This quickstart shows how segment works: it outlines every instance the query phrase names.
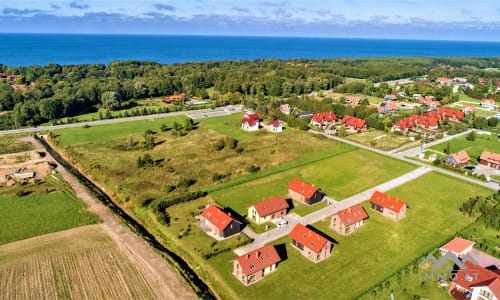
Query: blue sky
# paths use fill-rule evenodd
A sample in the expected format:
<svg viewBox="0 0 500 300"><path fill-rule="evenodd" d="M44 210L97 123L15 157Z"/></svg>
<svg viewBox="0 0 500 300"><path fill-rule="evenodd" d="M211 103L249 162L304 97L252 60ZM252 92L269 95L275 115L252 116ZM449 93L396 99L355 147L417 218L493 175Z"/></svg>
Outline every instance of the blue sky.
<svg viewBox="0 0 500 300"><path fill-rule="evenodd" d="M0 0L0 32L71 33L171 34L216 35L294 36L374 38L433 39L460 40L479 40L500 41L500 1L496 0L467 1L463 0L446 1L390 0L321 0L279 1L267 0L258 1L195 0L173 1L149 0L139 1L123 0Z"/></svg>

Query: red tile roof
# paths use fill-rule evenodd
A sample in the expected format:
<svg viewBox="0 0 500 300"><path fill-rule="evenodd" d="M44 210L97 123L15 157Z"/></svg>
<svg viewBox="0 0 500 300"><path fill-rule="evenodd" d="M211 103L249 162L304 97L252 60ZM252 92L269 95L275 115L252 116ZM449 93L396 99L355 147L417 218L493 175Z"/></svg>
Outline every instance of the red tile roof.
<svg viewBox="0 0 500 300"><path fill-rule="evenodd" d="M441 77L436 79L437 82L446 83L452 83L453 81L452 79L445 77Z"/></svg>
<svg viewBox="0 0 500 300"><path fill-rule="evenodd" d="M253 274L281 261L281 259L274 246L272 245L268 245L250 252L235 259L238 262L242 269L242 272L247 276Z"/></svg>
<svg viewBox="0 0 500 300"><path fill-rule="evenodd" d="M383 98L386 99L397 100L397 96L394 94L390 94L392 95L387 95Z"/></svg>
<svg viewBox="0 0 500 300"><path fill-rule="evenodd" d="M404 201L383 193L379 191L375 191L372 195L370 199L370 202L374 203L380 206L388 209L393 211L397 213L399 213L401 210L406 204Z"/></svg>
<svg viewBox="0 0 500 300"><path fill-rule="evenodd" d="M290 237L301 244L302 244L309 249L318 254L325 245L328 241L327 239L310 229L303 225L299 223L292 229L290 233Z"/></svg>
<svg viewBox="0 0 500 300"><path fill-rule="evenodd" d="M10 87L15 90L20 90L25 91L27 90L27 86L24 84L12 84Z"/></svg>
<svg viewBox="0 0 500 300"><path fill-rule="evenodd" d="M359 105L361 101L361 97L359 96L345 96L346 102L353 105Z"/></svg>
<svg viewBox="0 0 500 300"><path fill-rule="evenodd" d="M291 109L290 105L288 104L281 104L280 107L280 111L290 113Z"/></svg>
<svg viewBox="0 0 500 300"><path fill-rule="evenodd" d="M313 185L308 184L301 181L295 178L293 179L292 179L288 185L288 189L302 195L307 198L311 198L315 194L318 189Z"/></svg>
<svg viewBox="0 0 500 300"><path fill-rule="evenodd" d="M166 103L169 103L173 101L184 101L186 97L186 94L182 93L177 95L172 95L168 97L163 99L162 101Z"/></svg>
<svg viewBox="0 0 500 300"><path fill-rule="evenodd" d="M461 111L464 112L470 111L473 112L477 109L476 108L474 105L469 105L466 104L462 105Z"/></svg>
<svg viewBox="0 0 500 300"><path fill-rule="evenodd" d="M341 122L344 126L352 128L356 130L357 129L363 128L366 124L366 122L365 120L354 117L353 116L345 115L342 120Z"/></svg>
<svg viewBox="0 0 500 300"><path fill-rule="evenodd" d="M368 218L368 215L364 209L361 205L355 205L353 206L348 208L341 211L340 211L334 215L338 216L344 226L347 227L360 221Z"/></svg>
<svg viewBox="0 0 500 300"><path fill-rule="evenodd" d="M203 217L218 228L218 229L223 230L231 223L233 219L227 214L218 207L218 206L212 204L205 208L205 209L202 214Z"/></svg>
<svg viewBox="0 0 500 300"><path fill-rule="evenodd" d="M267 124L269 125L276 128L280 126L282 124L277 120L272 120Z"/></svg>
<svg viewBox="0 0 500 300"><path fill-rule="evenodd" d="M424 103L428 104L432 102L433 101L435 101L435 97L433 96L421 96L419 97L419 101L420 103Z"/></svg>
<svg viewBox="0 0 500 300"><path fill-rule="evenodd" d="M494 99L487 99L485 98L481 100L481 104L491 103L489 104L493 105L495 104L495 103Z"/></svg>
<svg viewBox="0 0 500 300"><path fill-rule="evenodd" d="M478 283L471 285L472 288L477 287L483 287L487 286L490 289L497 299L500 298L500 277L499 277L492 279L488 280Z"/></svg>
<svg viewBox="0 0 500 300"><path fill-rule="evenodd" d="M449 155L455 160L456 163L460 164L464 164L469 162L470 161L470 157L468 155L465 151L460 151L460 152L453 154Z"/></svg>
<svg viewBox="0 0 500 300"><path fill-rule="evenodd" d="M488 286L492 285L495 290L494 292L497 297L500 295L500 291L498 289L498 283L496 282L500 277L500 275L483 267L476 265L469 261L464 261L465 268L461 269L457 271L453 281L456 284L468 290L468 291L472 291L472 287L483 286Z"/></svg>
<svg viewBox="0 0 500 300"><path fill-rule="evenodd" d="M256 123L254 122L258 122L260 119L259 115L255 113L251 113L253 114L249 114L245 115L242 122L245 123L246 123L250 126L252 126Z"/></svg>
<svg viewBox="0 0 500 300"><path fill-rule="evenodd" d="M486 162L493 163L497 165L500 165L500 154L495 153L487 151L483 151L483 152L480 157L480 160L485 160Z"/></svg>
<svg viewBox="0 0 500 300"><path fill-rule="evenodd" d="M467 240L460 238L457 237L440 247L441 250L450 251L454 253L459 254L461 253L468 248L474 245L476 243L475 242Z"/></svg>
<svg viewBox="0 0 500 300"><path fill-rule="evenodd" d="M287 208L288 210L289 206L287 202L283 196L279 196L271 199L265 200L261 202L254 204L254 207L260 217L264 217L266 216L282 210Z"/></svg>
<svg viewBox="0 0 500 300"><path fill-rule="evenodd" d="M446 108L440 108L438 111L438 113L442 119L455 118L459 120L465 117L465 114L462 112L457 110Z"/></svg>
<svg viewBox="0 0 500 300"><path fill-rule="evenodd" d="M334 112L325 112L321 113L317 113L313 115L312 120L313 121L322 125L325 123L329 123L333 122L337 120L337 118Z"/></svg>

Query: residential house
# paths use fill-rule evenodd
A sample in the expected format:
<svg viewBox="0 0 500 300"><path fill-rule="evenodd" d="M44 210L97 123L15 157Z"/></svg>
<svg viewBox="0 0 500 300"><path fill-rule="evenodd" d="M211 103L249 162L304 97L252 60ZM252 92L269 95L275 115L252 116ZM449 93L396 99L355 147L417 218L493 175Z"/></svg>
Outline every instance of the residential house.
<svg viewBox="0 0 500 300"><path fill-rule="evenodd" d="M392 220L397 221L405 217L406 210L408 205L403 201L387 194L385 194L379 191L375 191L372 195L370 199L370 204L372 209L380 213L384 216Z"/></svg>
<svg viewBox="0 0 500 300"><path fill-rule="evenodd" d="M461 111L456 110L448 108L439 108L438 111L438 113L440 117L440 119L446 119L452 121L458 122L459 121L465 117L465 114Z"/></svg>
<svg viewBox="0 0 500 300"><path fill-rule="evenodd" d="M478 80L479 84L483 85L487 84L487 80L483 78L479 78Z"/></svg>
<svg viewBox="0 0 500 300"><path fill-rule="evenodd" d="M438 101L436 101L434 96L419 96L419 102L427 107L428 111L436 110L437 108L441 107L441 103Z"/></svg>
<svg viewBox="0 0 500 300"><path fill-rule="evenodd" d="M24 84L13 84L9 86L14 90L28 91L27 90L27 86Z"/></svg>
<svg viewBox="0 0 500 300"><path fill-rule="evenodd" d="M253 221L258 224L260 224L284 217L287 213L289 206L287 202L283 196L279 196L255 204L248 209L248 217Z"/></svg>
<svg viewBox="0 0 500 300"><path fill-rule="evenodd" d="M304 119L305 119L308 118L306 119L312 118L313 114L312 112L308 111L302 111L304 112L299 112L297 115L297 117Z"/></svg>
<svg viewBox="0 0 500 300"><path fill-rule="evenodd" d="M453 83L460 85L464 85L468 83L468 79L463 77L457 77L453 78Z"/></svg>
<svg viewBox="0 0 500 300"><path fill-rule="evenodd" d="M281 104L279 108L282 113L286 115L289 115L291 111L291 108L289 104Z"/></svg>
<svg viewBox="0 0 500 300"><path fill-rule="evenodd" d="M473 244L474 246L475 242L456 237L445 244L439 248L440 251L443 256L447 253L449 252L459 258L462 258L473 249Z"/></svg>
<svg viewBox="0 0 500 300"><path fill-rule="evenodd" d="M292 239L292 245L297 249L307 258L316 263L330 256L332 248L332 242L327 239L316 232L305 226L299 223L292 230L289 235Z"/></svg>
<svg viewBox="0 0 500 300"><path fill-rule="evenodd" d="M397 101L398 98L397 97L395 94L390 94L392 95L385 95L384 100L387 101Z"/></svg>
<svg viewBox="0 0 500 300"><path fill-rule="evenodd" d="M364 222L368 217L368 215L364 209L361 205L355 205L341 211L331 216L331 220L330 225L334 230L340 233L345 235L354 232L358 228L364 224Z"/></svg>
<svg viewBox="0 0 500 300"><path fill-rule="evenodd" d="M471 105L463 104L461 110L464 114L467 114L474 113L476 109L477 108L473 105Z"/></svg>
<svg viewBox="0 0 500 300"><path fill-rule="evenodd" d="M296 201L306 204L313 204L318 202L322 200L324 196L324 193L313 185L308 184L301 181L295 178L290 181L288 185L288 197Z"/></svg>
<svg viewBox="0 0 500 300"><path fill-rule="evenodd" d="M392 130L395 131L403 131L401 132L407 133L407 132L415 127L415 124L413 120L409 118L405 118L395 122L392 127Z"/></svg>
<svg viewBox="0 0 500 300"><path fill-rule="evenodd" d="M345 97L346 103L351 105L356 106L360 105L361 101L361 97L359 96L347 96Z"/></svg>
<svg viewBox="0 0 500 300"><path fill-rule="evenodd" d="M492 152L487 151L483 151L483 153L481 155L479 160L480 164L485 165L492 168L499 169L500 167L500 154L499 154Z"/></svg>
<svg viewBox="0 0 500 300"><path fill-rule="evenodd" d="M341 122L344 127L355 131L359 130L363 131L367 130L367 124L365 120L361 119L351 116L345 115L342 120Z"/></svg>
<svg viewBox="0 0 500 300"><path fill-rule="evenodd" d="M450 156L445 157L444 162L446 164L452 166L456 168L461 168L467 166L470 160L470 158L466 152L465 151L461 151L459 152L454 154L448 155Z"/></svg>
<svg viewBox="0 0 500 300"><path fill-rule="evenodd" d="M453 82L453 80L449 78L445 77L440 77L436 79L436 82L440 85L451 85Z"/></svg>
<svg viewBox="0 0 500 300"><path fill-rule="evenodd" d="M219 238L224 238L236 234L240 232L244 224L233 218L230 214L225 212L220 208L213 204L209 204L203 211L200 218L202 224L208 228L209 232Z"/></svg>
<svg viewBox="0 0 500 300"><path fill-rule="evenodd" d="M271 132L278 133L283 131L283 127L282 123L278 120L271 120L267 125L267 129Z"/></svg>
<svg viewBox="0 0 500 300"><path fill-rule="evenodd" d="M6 78L7 81L12 83L17 81L17 79L19 75L7 75Z"/></svg>
<svg viewBox="0 0 500 300"><path fill-rule="evenodd" d="M450 291L450 294L457 299L486 300L498 300L500 297L500 272L496 272L475 264L470 261L464 261L464 268L459 269L454 275Z"/></svg>
<svg viewBox="0 0 500 300"><path fill-rule="evenodd" d="M377 111L381 114L383 114L393 112L399 110L399 105L400 104L389 101L383 101L385 102L381 102L377 108Z"/></svg>
<svg viewBox="0 0 500 300"><path fill-rule="evenodd" d="M273 245L267 245L236 258L233 262L233 275L246 286L247 286L259 281L271 273L276 270L277 266L281 259L276 249Z"/></svg>
<svg viewBox="0 0 500 300"><path fill-rule="evenodd" d="M438 129L439 121L439 119L435 117L431 114L425 115L419 115L413 114L410 118L414 123L416 126L429 130L434 130Z"/></svg>
<svg viewBox="0 0 500 300"><path fill-rule="evenodd" d="M175 101L176 102L184 102L186 99L186 94L182 93L181 93L177 95L172 95L168 97L162 99L162 102L169 104Z"/></svg>
<svg viewBox="0 0 500 300"><path fill-rule="evenodd" d="M255 131L259 130L260 120L260 118L258 114L254 113L244 115L242 122L242 129L246 130L247 131Z"/></svg>
<svg viewBox="0 0 500 300"><path fill-rule="evenodd" d="M494 99L487 99L485 98L481 100L481 104L480 104L482 108L490 110L496 108Z"/></svg>
<svg viewBox="0 0 500 300"><path fill-rule="evenodd" d="M327 127L330 125L334 124L337 119L337 117L334 112L324 112L322 113L317 113L312 116L311 123L312 124L316 126L323 127Z"/></svg>

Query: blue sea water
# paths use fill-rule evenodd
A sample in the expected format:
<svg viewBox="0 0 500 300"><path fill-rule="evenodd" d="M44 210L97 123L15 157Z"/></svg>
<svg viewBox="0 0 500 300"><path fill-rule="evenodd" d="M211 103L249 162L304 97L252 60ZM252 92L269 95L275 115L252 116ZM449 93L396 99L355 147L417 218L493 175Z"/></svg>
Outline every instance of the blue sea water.
<svg viewBox="0 0 500 300"><path fill-rule="evenodd" d="M431 41L415 40L348 39L340 38L256 37L200 36L124 35L57 34L0 34L0 64L11 66L34 65L45 65L49 63L67 64L106 63L118 60L145 60L168 64L212 60L249 60L261 58L295 59L300 58L317 58L411 56L500 56L500 42Z"/></svg>

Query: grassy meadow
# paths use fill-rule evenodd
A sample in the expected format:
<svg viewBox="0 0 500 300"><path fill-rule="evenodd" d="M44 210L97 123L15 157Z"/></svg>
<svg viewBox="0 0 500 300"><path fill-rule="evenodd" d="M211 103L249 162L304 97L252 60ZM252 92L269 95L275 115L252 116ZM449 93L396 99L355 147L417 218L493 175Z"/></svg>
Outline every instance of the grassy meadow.
<svg viewBox="0 0 500 300"><path fill-rule="evenodd" d="M99 218L88 211L87 206L65 187L61 187L61 183L50 184L45 181L34 186L20 187L4 187L0 196L0 245L14 241L80 226L100 222ZM26 196L18 196L21 189ZM59 181L63 179L55 177ZM48 180L56 181L53 178Z"/></svg>
<svg viewBox="0 0 500 300"><path fill-rule="evenodd" d="M406 217L398 222L391 221L371 210L367 202L362 203L370 216L365 225L351 235L343 236L329 228L329 220L320 221L312 226L329 236L337 242L331 257L322 262L315 264L309 261L290 245L291 241L289 237L285 237L272 243L286 248L286 259L278 267L277 271L262 281L249 287L244 287L233 277L231 260L236 257L234 253L228 252L208 260L210 266L216 270L239 296L240 299L274 298L282 299L296 297L300 299L318 299L330 297L335 293L335 299L352 299L360 295L365 290L391 275L403 266L440 245L446 239L474 220L463 216L457 209L469 196L478 194L489 195L492 191L436 173L430 173L388 192L388 193L406 201L409 205ZM388 293L380 297L387 299ZM318 288L317 282L321 282L321 288Z"/></svg>
<svg viewBox="0 0 500 300"><path fill-rule="evenodd" d="M13 153L28 151L33 150L33 146L31 143L27 142L20 141L17 137L18 136L0 136L0 155L6 154Z"/></svg>
<svg viewBox="0 0 500 300"><path fill-rule="evenodd" d="M384 150L391 150L402 146L410 141L408 137L401 135L397 135L391 132L387 132L376 130L368 130L368 131L360 133L353 134L346 137L347 139L364 145L373 147L377 149Z"/></svg>

